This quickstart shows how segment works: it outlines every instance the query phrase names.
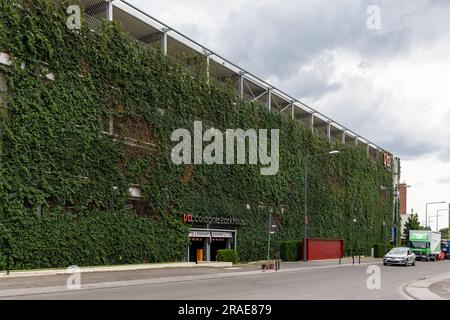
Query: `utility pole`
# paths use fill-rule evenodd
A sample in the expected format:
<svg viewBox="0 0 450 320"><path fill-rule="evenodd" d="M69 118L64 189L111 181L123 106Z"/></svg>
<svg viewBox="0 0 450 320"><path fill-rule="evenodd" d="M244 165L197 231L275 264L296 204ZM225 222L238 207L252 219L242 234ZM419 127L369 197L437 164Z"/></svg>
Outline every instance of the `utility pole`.
<svg viewBox="0 0 450 320"><path fill-rule="evenodd" d="M267 259L267 263L269 263L270 257L270 249L271 233L271 226L272 222L271 220L272 216L271 218L271 213L269 213L268 226L268 242Z"/></svg>
<svg viewBox="0 0 450 320"><path fill-rule="evenodd" d="M428 225L428 218L427 209L428 205L437 204L447 203L444 201L438 201L436 202L430 202L426 203L425 218L425 227L429 226Z"/></svg>
<svg viewBox="0 0 450 320"><path fill-rule="evenodd" d="M273 207L269 213L268 224L268 242L267 259L269 263L270 257L270 251L271 235L276 233L275 232L276 224L274 224L272 219Z"/></svg>
<svg viewBox="0 0 450 320"><path fill-rule="evenodd" d="M450 209L441 209L437 210L437 212L436 219L437 217L436 224L436 231L439 232L438 224L439 218L441 215L440 216L439 212L448 211L450 214Z"/></svg>

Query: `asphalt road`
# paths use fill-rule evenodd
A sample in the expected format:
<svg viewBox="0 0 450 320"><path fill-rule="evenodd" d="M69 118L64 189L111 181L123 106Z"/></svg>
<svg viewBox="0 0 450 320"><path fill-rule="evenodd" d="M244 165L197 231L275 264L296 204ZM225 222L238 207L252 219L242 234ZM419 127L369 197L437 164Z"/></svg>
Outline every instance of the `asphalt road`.
<svg viewBox="0 0 450 320"><path fill-rule="evenodd" d="M379 267L380 272L381 288L370 290L367 286L367 279L373 275L367 273L368 265L360 265L341 267L335 266L319 269L312 268L300 271L278 272L271 271L261 274L213 279L194 280L136 285L130 280L129 285L122 281L120 287L104 288L94 288L87 290L78 290L55 293L16 296L11 299L167 299L196 300L225 299L230 300L275 299L368 299L372 300L381 299L393 300L406 298L402 291L402 287L407 284L430 276L450 271L450 260L433 262L417 262L415 266L408 267L375 265ZM125 279L133 279L133 272L130 271ZM42 277L40 286L46 286L46 280ZM49 281L56 278L48 277Z"/></svg>

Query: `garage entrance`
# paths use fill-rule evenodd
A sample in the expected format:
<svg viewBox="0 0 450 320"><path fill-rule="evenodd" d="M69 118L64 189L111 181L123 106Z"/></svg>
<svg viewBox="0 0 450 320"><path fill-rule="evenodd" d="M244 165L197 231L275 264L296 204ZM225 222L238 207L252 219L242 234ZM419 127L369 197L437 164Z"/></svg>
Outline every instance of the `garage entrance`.
<svg viewBox="0 0 450 320"><path fill-rule="evenodd" d="M190 244L187 251L187 260L190 262L198 262L197 255L199 249L202 250L203 260L201 261L216 261L217 251L223 249L236 249L236 230L191 228L189 234Z"/></svg>
<svg viewBox="0 0 450 320"><path fill-rule="evenodd" d="M211 247L210 251L211 253L210 258L211 261L215 261L217 260L216 255L217 257L217 251L223 249L227 249L228 247L228 243L227 245L228 239L218 238L213 238L211 243Z"/></svg>
<svg viewBox="0 0 450 320"><path fill-rule="evenodd" d="M197 262L197 250L200 249L204 252L205 248L205 238L191 238L190 241L191 241L191 245L189 247L189 261L196 262Z"/></svg>

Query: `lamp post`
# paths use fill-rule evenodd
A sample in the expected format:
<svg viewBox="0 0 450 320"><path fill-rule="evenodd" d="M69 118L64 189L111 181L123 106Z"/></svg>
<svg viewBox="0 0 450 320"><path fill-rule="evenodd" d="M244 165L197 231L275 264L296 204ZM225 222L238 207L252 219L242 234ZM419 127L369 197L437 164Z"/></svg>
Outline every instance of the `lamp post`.
<svg viewBox="0 0 450 320"><path fill-rule="evenodd" d="M352 250L353 252L352 256L353 258L353 264L354 264L355 248L357 243L356 238L356 225L357 219L355 218L353 218L353 239L354 237L353 242L354 242Z"/></svg>
<svg viewBox="0 0 450 320"><path fill-rule="evenodd" d="M435 216L437 220L436 221L436 231L439 232L438 224L439 218L441 215L440 216L439 212L443 212L444 211L449 212L450 210L450 209L439 209L438 211L437 209L437 213L436 216Z"/></svg>
<svg viewBox="0 0 450 320"><path fill-rule="evenodd" d="M306 245L307 237L307 227L308 223L307 208L307 187L308 163L308 159L323 156L338 154L341 152L337 150L334 150L324 154L306 155L304 161L304 167L305 165L304 172L304 231L303 252L303 261L306 262L307 260L307 243Z"/></svg>
<svg viewBox="0 0 450 320"><path fill-rule="evenodd" d="M393 241L394 245L398 244L399 237L398 226L398 210L394 206L394 230ZM379 187L382 188L380 189L386 191L385 195L386 209L386 215L388 214L387 197L387 190L393 190L398 197L399 190L398 192L398 185L396 185L392 187L387 187L383 186ZM385 239L387 236L387 215L386 217L386 222L382 225L386 225L385 232ZM405 188L409 188L412 186L410 185L406 185ZM395 202L395 206L396 206L397 206L397 202ZM385 242L385 250L386 248L386 240Z"/></svg>
<svg viewBox="0 0 450 320"><path fill-rule="evenodd" d="M427 209L428 205L437 204L444 204L447 202L443 201L440 201L436 202L432 202L426 203L425 220L425 225L426 223L425 227L429 226L428 225L428 220Z"/></svg>

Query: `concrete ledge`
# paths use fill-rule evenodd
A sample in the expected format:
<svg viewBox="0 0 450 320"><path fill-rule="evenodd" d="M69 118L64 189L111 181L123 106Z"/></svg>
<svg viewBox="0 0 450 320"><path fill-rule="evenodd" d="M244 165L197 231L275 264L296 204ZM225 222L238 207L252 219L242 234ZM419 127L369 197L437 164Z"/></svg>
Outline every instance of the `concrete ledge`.
<svg viewBox="0 0 450 320"><path fill-rule="evenodd" d="M225 268L232 267L234 263L230 262L225 262L213 261L209 261L207 262L198 262L197 265L199 267L210 267Z"/></svg>
<svg viewBox="0 0 450 320"><path fill-rule="evenodd" d="M450 279L450 273L446 273L441 275L433 276L429 277L409 284L403 287L403 292L410 297L415 300L445 300L444 298L434 293L429 288L434 284L438 282Z"/></svg>
<svg viewBox="0 0 450 320"><path fill-rule="evenodd" d="M107 266L89 267L80 267L80 271L83 273L94 272L103 272L126 271L148 270L153 269L178 268L192 268L201 267L224 268L233 266L231 262L202 262L197 264L194 262L179 262L177 263L166 263L148 264L126 265ZM31 270L11 271L9 276L4 272L0 273L0 279L4 277L12 278L13 277L42 276L57 275L62 274L73 273L66 270L68 269L49 269L45 270Z"/></svg>
<svg viewBox="0 0 450 320"><path fill-rule="evenodd" d="M10 66L12 63L9 55L3 52L0 52L0 64L2 64Z"/></svg>

